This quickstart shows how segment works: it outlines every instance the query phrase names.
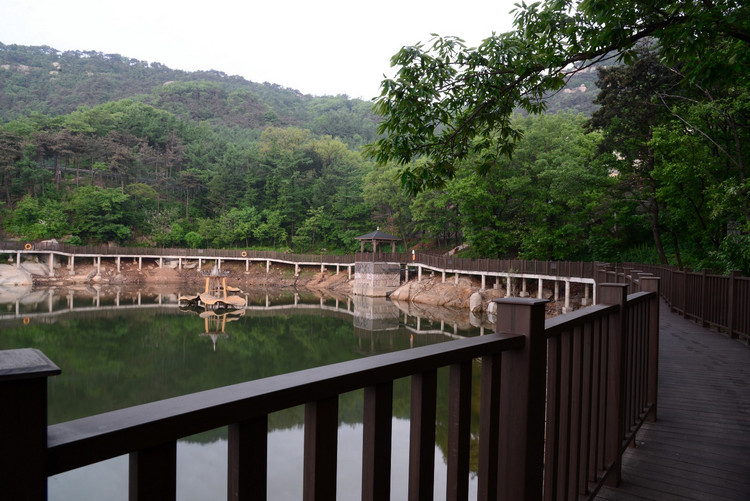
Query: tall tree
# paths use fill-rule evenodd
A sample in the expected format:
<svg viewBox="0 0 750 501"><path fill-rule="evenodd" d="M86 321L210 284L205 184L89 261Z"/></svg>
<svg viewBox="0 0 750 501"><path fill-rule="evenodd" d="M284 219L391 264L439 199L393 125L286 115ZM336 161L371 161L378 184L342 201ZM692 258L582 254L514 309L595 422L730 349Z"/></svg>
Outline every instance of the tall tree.
<svg viewBox="0 0 750 501"><path fill-rule="evenodd" d="M680 80L678 75L659 61L656 51L644 44L639 50L632 65L599 68L599 78L597 85L601 90L595 101L600 107L592 116L589 127L605 132L599 150L603 152L614 152L619 160L616 165L616 174L628 186L633 197L641 201L644 207L651 215L651 226L654 244L662 264L666 264L667 260L661 234L660 205L657 199L658 184L653 175L656 163L655 155L651 142L655 128L670 114L666 103L657 97L677 94L676 88Z"/></svg>
<svg viewBox="0 0 750 501"><path fill-rule="evenodd" d="M511 154L521 135L510 118L519 107L531 113L545 110L544 98L548 93L561 89L568 76L605 58L619 56L629 63L637 43L647 38L655 38L667 63L681 62L689 82L733 81L738 71L746 82L750 68L750 5L740 0L701 1L681 0L548 0L529 4L521 3L515 12L514 31L488 37L477 47L469 48L458 38L437 36L427 48L422 43L402 48L390 61L398 69L394 78L383 81L375 109L383 118L379 126L382 137L368 148L368 153L382 163L393 161L401 165L401 183L412 192L440 186L455 175L458 162L472 153L482 155L476 166L478 172L485 173L494 165L497 157ZM721 49L722 58L710 57L715 49ZM418 157L427 158L427 163L412 163Z"/></svg>

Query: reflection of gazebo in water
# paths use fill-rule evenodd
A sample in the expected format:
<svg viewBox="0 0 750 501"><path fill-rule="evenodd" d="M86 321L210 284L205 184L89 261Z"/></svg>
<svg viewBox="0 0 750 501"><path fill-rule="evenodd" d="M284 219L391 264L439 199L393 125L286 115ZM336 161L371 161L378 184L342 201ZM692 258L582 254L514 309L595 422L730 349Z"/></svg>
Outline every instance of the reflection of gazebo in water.
<svg viewBox="0 0 750 501"><path fill-rule="evenodd" d="M395 253L396 242L401 239L397 237L380 231L378 227L376 231L360 236L354 238L361 241L361 248L360 252L364 252L365 241L366 243L368 241L372 243L372 249L373 253L377 253L378 244L391 242L391 252Z"/></svg>
<svg viewBox="0 0 750 501"><path fill-rule="evenodd" d="M227 337L225 330L226 323L237 320L241 316L245 315L245 310L226 310L222 312L207 310L199 314L200 317L204 319L204 332L200 335L211 337L214 351L216 351L216 342L219 337Z"/></svg>

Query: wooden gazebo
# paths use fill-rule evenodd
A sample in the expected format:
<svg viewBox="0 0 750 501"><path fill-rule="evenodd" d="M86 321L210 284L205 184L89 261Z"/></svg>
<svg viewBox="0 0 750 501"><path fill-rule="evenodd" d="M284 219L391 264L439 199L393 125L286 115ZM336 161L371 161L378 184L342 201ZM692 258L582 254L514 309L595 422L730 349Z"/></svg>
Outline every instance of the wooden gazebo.
<svg viewBox="0 0 750 501"><path fill-rule="evenodd" d="M378 243L384 243L391 242L391 252L395 253L396 242L400 240L400 238L381 231L380 232L379 227L376 231L354 238L361 241L361 252L364 252L364 248L365 242L370 241L372 245L373 254L377 252Z"/></svg>

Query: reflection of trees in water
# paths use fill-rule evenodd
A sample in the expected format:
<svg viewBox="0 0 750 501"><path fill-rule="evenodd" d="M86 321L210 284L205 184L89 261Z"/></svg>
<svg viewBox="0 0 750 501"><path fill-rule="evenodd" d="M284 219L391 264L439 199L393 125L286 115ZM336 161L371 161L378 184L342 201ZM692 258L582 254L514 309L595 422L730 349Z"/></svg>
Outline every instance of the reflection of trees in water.
<svg viewBox="0 0 750 501"><path fill-rule="evenodd" d="M206 319L180 311L176 304L176 295L142 290L139 296L120 291L119 297L103 290L98 291L99 308L94 308L95 297L89 289L34 291L38 315L27 325L18 318L1 320L0 349L31 347L40 349L63 370L63 374L49 380L49 422L55 423L152 401L327 364L449 340L445 335L415 333L414 317L406 317L388 301L369 308L363 303L339 301L340 311L333 311L336 300L315 295L276 294L271 304L308 304L310 309L248 310L234 321L222 325L226 337L219 340L214 353L212 340L206 336ZM339 396L339 412L341 424L362 423L362 390ZM439 373L437 443L444 452L447 445L447 370ZM304 407L296 407L269 415L269 430L278 430L304 426ZM410 412L410 380L406 378L394 382L393 415L408 420ZM226 435L220 428L190 439L208 443ZM88 309L69 310L70 293ZM357 307L366 323L384 330L367 330L356 318ZM425 327L434 327L439 322L424 319ZM257 294L256 298L266 304L266 294ZM477 375L475 382L475 401L479 396ZM54 314L43 315L51 303ZM474 436L479 424L472 422ZM211 322L211 329L222 324ZM109 307L118 304L129 308ZM322 305L332 309L313 308Z"/></svg>

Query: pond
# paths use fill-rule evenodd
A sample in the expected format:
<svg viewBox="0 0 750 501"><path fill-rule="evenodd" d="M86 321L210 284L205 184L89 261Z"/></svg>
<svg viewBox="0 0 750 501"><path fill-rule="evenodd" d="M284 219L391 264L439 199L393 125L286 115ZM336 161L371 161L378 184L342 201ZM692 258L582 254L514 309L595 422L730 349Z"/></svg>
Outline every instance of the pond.
<svg viewBox="0 0 750 501"><path fill-rule="evenodd" d="M52 424L125 407L298 370L491 332L488 327L473 327L467 313L444 310L415 314L408 306L377 298L324 297L310 293L253 291L244 295L249 305L243 310L212 316L178 306L178 290L102 290L89 287L77 289L0 290L0 349L38 348L62 369L62 374L49 380L49 420ZM226 499L227 457L226 429L218 429L179 441L177 449L178 500ZM269 415L268 458L269 500L301 500L304 408L299 407ZM50 500L127 500L128 458L124 456L49 478ZM360 499L362 432L362 391L340 396L338 451L338 500ZM393 426L392 499L407 497L410 381L399 380L394 383ZM447 442L447 371L440 373L436 442L435 499L443 499L446 469L443 451ZM474 410L478 412L479 366L475 364ZM473 442L478 434L478 414L473 417ZM472 477L472 496L477 484ZM472 451L474 466L477 451Z"/></svg>

